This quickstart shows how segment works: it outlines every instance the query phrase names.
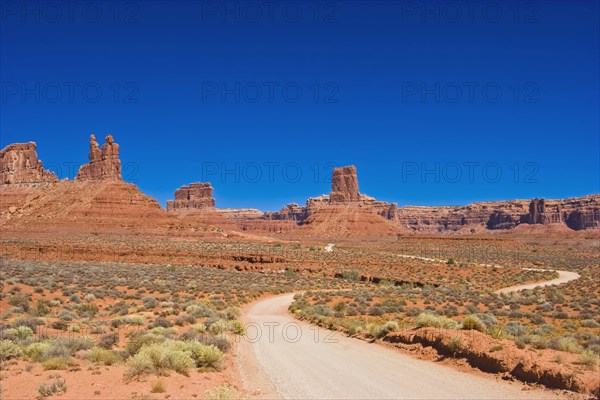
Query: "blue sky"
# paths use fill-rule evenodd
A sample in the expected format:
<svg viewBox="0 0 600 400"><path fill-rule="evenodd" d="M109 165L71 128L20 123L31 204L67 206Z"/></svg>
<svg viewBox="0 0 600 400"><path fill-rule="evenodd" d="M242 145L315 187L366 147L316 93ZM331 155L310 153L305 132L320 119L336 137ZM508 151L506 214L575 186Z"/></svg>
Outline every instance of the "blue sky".
<svg viewBox="0 0 600 400"><path fill-rule="evenodd" d="M125 178L164 204L178 186L197 181L211 181L219 207L247 207L271 210L329 192L332 166L357 165L361 191L379 199L406 204L463 204L475 201L538 197L555 198L600 193L600 8L597 2L448 2L432 1L382 2L245 2L241 1L131 2L2 2L0 9L0 147L15 142L36 141L40 158L62 177L71 177L78 166L87 161L89 135L94 132L100 141L111 132L120 146Z"/></svg>

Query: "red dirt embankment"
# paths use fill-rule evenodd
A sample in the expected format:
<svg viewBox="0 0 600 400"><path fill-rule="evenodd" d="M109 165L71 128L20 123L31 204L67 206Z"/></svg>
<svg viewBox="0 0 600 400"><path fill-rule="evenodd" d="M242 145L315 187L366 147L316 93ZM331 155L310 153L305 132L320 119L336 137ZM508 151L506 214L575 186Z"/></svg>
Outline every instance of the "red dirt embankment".
<svg viewBox="0 0 600 400"><path fill-rule="evenodd" d="M476 331L463 331L433 328L422 328L391 333L382 338L383 342L405 350L415 346L425 348L429 347L435 349L440 356L446 357L463 358L472 366L486 372L504 374L509 379L516 379L527 382L542 384L547 387L557 389L563 389L581 393L594 393L600 386L600 376L596 370L587 370L582 366L578 366L578 355L550 350L539 351L531 348L520 349L510 340L495 339L483 333ZM561 364L556 362L560 354Z"/></svg>

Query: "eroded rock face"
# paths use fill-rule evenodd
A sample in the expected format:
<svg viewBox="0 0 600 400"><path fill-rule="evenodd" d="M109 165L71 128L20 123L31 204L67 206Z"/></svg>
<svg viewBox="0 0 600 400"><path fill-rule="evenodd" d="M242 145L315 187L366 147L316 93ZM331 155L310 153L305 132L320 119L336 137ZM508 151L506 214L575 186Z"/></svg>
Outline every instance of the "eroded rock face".
<svg viewBox="0 0 600 400"><path fill-rule="evenodd" d="M332 203L347 202L359 201L360 199L356 167L354 166L348 166L346 167L336 168L333 170L332 181L332 191L330 195L330 200Z"/></svg>
<svg viewBox="0 0 600 400"><path fill-rule="evenodd" d="M168 200L167 204L167 211L184 210L211 209L215 208L215 201L213 197L213 189L210 183L204 183L196 182L198 183L193 183L188 186L183 186L175 191L175 201Z"/></svg>
<svg viewBox="0 0 600 400"><path fill-rule="evenodd" d="M428 207L406 206L399 209L397 219L400 225L416 232L440 232L479 229L501 230L510 229L522 224L539 225L562 224L574 230L593 229L600 228L600 195L592 195L587 197L557 200L534 199L530 201L520 200L474 203L464 206L451 207L447 206L436 206Z"/></svg>
<svg viewBox="0 0 600 400"><path fill-rule="evenodd" d="M36 149L37 145L34 141L22 144L13 144L9 145L0 151L0 184L27 184L47 182L56 182L58 177L52 172L44 169L42 161L38 159Z"/></svg>
<svg viewBox="0 0 600 400"><path fill-rule="evenodd" d="M76 179L81 180L107 180L122 181L122 169L119 157L119 145L115 143L111 134L105 137L105 142L100 149L94 134L90 136L89 163L81 166Z"/></svg>
<svg viewBox="0 0 600 400"><path fill-rule="evenodd" d="M523 216L522 221L531 224L541 224L545 225L550 224L563 223L573 230L579 230L600 228L600 196L595 195L578 198L559 200L554 200L534 199L531 201L528 215Z"/></svg>

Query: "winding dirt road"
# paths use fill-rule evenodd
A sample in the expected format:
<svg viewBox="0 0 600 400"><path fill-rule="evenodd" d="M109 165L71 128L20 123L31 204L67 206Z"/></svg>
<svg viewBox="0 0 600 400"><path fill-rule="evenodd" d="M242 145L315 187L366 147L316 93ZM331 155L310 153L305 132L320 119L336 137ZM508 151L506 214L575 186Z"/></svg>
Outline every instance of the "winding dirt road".
<svg viewBox="0 0 600 400"><path fill-rule="evenodd" d="M508 293L515 292L528 289L533 289L537 287L559 285L580 278L580 275L577 273L569 271L556 270L559 276L557 278L550 280L533 283L512 286L500 289L495 293Z"/></svg>
<svg viewBox="0 0 600 400"><path fill-rule="evenodd" d="M248 335L237 348L242 378L246 391L253 392L254 397L296 399L533 399L550 399L559 397L556 393L539 389L531 390L520 383L499 381L492 378L461 372L449 367L417 359L382 346L376 346L357 339L347 337L341 333L325 330L295 319L288 313L288 307L293 300L293 294L287 294L260 301L250 306L244 318L248 328ZM578 273L558 270L559 277L551 280L508 287L498 290L497 293L509 293L541 286L557 285L580 278ZM397 256L439 262L443 260L407 255ZM325 251L333 252L334 244L327 244Z"/></svg>
<svg viewBox="0 0 600 400"><path fill-rule="evenodd" d="M382 346L375 345L337 333L315 327L293 318L287 310L293 299L293 293L261 300L250 306L245 316L248 327L248 336L238 347L239 356L246 367L245 389L256 394L259 387L263 398L277 397L289 399L543 399L558 397L551 392L538 389L528 391L522 383L510 383L463 372L432 362L419 360Z"/></svg>

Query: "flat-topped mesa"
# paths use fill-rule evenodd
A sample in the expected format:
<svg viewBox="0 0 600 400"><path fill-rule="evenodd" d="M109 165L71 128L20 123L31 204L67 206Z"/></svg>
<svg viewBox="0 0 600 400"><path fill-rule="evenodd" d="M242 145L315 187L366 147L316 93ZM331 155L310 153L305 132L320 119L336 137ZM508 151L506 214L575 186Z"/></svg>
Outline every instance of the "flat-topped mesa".
<svg viewBox="0 0 600 400"><path fill-rule="evenodd" d="M122 181L121 173L122 169L119 157L119 145L115 143L112 135L106 135L105 142L100 149L94 134L90 136L89 164L81 165L76 180L107 180Z"/></svg>
<svg viewBox="0 0 600 400"><path fill-rule="evenodd" d="M196 182L198 183L193 183L188 186L183 186L175 191L175 201L167 200L167 211L209 209L214 209L215 205L215 200L213 197L213 189L210 183L204 183Z"/></svg>
<svg viewBox="0 0 600 400"><path fill-rule="evenodd" d="M49 182L55 182L58 180L56 175L52 172L44 169L42 161L38 159L36 148L37 146L35 142L22 143L10 144L0 151L0 184L29 184Z"/></svg>
<svg viewBox="0 0 600 400"><path fill-rule="evenodd" d="M345 166L347 167L336 168L333 170L332 181L332 191L330 195L330 202L334 203L355 202L360 201L360 195L359 191L356 167L354 166Z"/></svg>

